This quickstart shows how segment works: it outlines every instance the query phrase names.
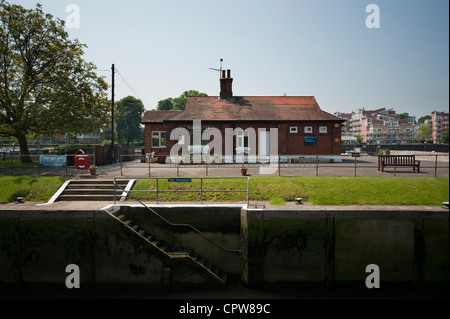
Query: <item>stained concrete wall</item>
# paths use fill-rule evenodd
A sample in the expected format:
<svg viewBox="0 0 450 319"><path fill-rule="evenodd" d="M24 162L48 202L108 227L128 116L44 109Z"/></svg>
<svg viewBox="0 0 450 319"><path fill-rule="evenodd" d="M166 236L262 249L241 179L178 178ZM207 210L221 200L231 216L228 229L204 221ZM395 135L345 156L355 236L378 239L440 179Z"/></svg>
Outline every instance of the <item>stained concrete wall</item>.
<svg viewBox="0 0 450 319"><path fill-rule="evenodd" d="M125 208L129 217L162 239L183 246L188 246L233 275L242 276L242 281L250 286L307 283L364 283L366 278L365 267L369 264L377 264L380 268L382 283L449 283L449 223L448 210L438 209L431 211L358 211L304 210L298 211L276 210L204 209L185 208L174 209L162 208L157 211L173 223L189 223L209 235L223 246L230 249L242 249L241 255L222 251L201 236L183 227L162 227L150 213L137 209ZM162 288L168 283L207 284L207 280L186 264L174 262L138 236L124 227L104 211L0 211L0 289L38 284L52 284L65 290L66 265L76 264L80 267L82 288L121 285L130 285Z"/></svg>
<svg viewBox="0 0 450 319"><path fill-rule="evenodd" d="M184 226L174 226L169 224L154 214L147 208L143 207L121 206L120 208L122 213L160 240L164 240L172 246L179 247L188 247L203 257L219 266L223 271L240 277L240 270L241 272L239 251L240 247L240 213L241 207L225 206L195 206L149 207L171 223ZM187 223L212 240L211 241L187 225Z"/></svg>
<svg viewBox="0 0 450 319"><path fill-rule="evenodd" d="M172 260L113 218L106 211L65 211L25 210L23 211L0 211L0 289L11 289L39 285L53 285L67 291L65 281L69 273L64 272L68 264L77 264L80 269L80 285L84 289L95 287L124 286L165 288L168 284L209 284L208 280L192 267L177 260ZM235 237L239 240L239 208L234 214L237 221ZM147 215L141 219L145 222Z"/></svg>
<svg viewBox="0 0 450 319"><path fill-rule="evenodd" d="M241 222L243 250L242 259L242 278L245 283L251 286L291 283L364 283L368 275L365 271L367 264L377 264L380 269L380 278L382 282L392 284L402 283L419 284L426 283L449 284L449 222L448 211L437 207L435 211L377 211L373 210L361 211L331 211L327 210L317 211L296 211L242 210Z"/></svg>

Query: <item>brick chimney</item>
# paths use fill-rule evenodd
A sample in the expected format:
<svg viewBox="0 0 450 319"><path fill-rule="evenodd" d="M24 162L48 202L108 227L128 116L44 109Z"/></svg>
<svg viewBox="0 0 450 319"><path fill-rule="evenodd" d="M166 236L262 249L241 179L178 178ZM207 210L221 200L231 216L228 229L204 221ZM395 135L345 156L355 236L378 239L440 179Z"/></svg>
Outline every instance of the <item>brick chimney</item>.
<svg viewBox="0 0 450 319"><path fill-rule="evenodd" d="M222 70L222 72L220 82L220 90L221 88L220 95L220 99L225 100L231 100L233 97L232 88L232 84L233 78L231 78L231 70L229 69L227 70Z"/></svg>

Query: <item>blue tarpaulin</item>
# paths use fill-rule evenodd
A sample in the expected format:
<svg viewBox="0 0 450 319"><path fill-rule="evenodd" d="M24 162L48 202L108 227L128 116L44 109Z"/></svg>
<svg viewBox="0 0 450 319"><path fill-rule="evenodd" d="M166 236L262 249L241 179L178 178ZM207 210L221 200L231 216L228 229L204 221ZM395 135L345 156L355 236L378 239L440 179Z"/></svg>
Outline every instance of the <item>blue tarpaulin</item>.
<svg viewBox="0 0 450 319"><path fill-rule="evenodd" d="M40 155L39 160L39 165L42 167L66 167L67 163L67 156L65 155L56 155L58 156L52 155Z"/></svg>

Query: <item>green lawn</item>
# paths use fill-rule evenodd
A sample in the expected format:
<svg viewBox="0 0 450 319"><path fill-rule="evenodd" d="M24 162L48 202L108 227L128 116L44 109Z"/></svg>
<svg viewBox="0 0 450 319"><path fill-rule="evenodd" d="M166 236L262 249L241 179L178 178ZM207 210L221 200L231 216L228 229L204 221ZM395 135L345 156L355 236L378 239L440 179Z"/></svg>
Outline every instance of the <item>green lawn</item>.
<svg viewBox="0 0 450 319"><path fill-rule="evenodd" d="M30 162L23 162L19 160L15 160L11 161L7 159L5 161L1 160L0 161L0 167L37 167L39 166L39 162L34 160Z"/></svg>
<svg viewBox="0 0 450 319"><path fill-rule="evenodd" d="M370 178L338 177L251 177L250 182L250 200L257 201L270 201L275 205L282 205L287 201L292 201L298 197L315 205L442 205L443 201L449 201L449 178ZM213 179L209 180L205 179L203 185L205 190L241 190L246 189L246 180L235 179L225 180ZM246 201L246 193L204 193L202 198L206 201ZM159 190L200 190L200 180L194 180L190 183L169 183L165 180L159 180ZM158 196L160 201L200 201L200 193L163 193ZM156 190L156 180L147 179L142 179L134 186L133 190ZM156 200L156 195L152 193L132 193L141 200Z"/></svg>
<svg viewBox="0 0 450 319"><path fill-rule="evenodd" d="M40 202L44 202L48 201L64 182L66 180L62 177L45 177L23 176L0 176L0 203L14 202L19 197L24 197L24 201Z"/></svg>

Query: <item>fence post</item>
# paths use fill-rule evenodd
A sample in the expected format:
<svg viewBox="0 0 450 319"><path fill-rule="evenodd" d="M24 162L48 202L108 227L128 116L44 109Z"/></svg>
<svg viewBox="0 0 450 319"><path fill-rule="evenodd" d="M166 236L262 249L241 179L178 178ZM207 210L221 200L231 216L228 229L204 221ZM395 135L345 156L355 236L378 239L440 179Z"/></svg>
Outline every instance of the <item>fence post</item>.
<svg viewBox="0 0 450 319"><path fill-rule="evenodd" d="M396 171L397 161L397 157L394 157L394 178L396 175Z"/></svg>
<svg viewBox="0 0 450 319"><path fill-rule="evenodd" d="M355 155L354 160L354 177L358 176L357 175L356 173L357 165L357 158Z"/></svg>
<svg viewBox="0 0 450 319"><path fill-rule="evenodd" d="M116 205L116 177L114 177L114 205Z"/></svg>
<svg viewBox="0 0 450 319"><path fill-rule="evenodd" d="M281 161L281 156L278 156L278 176L281 176L281 163L280 165Z"/></svg>
<svg viewBox="0 0 450 319"><path fill-rule="evenodd" d="M318 154L316 154L316 178L318 175L318 165L319 161Z"/></svg>
<svg viewBox="0 0 450 319"><path fill-rule="evenodd" d="M200 179L201 183L201 191L200 189L201 197L201 205L203 205L203 178Z"/></svg>
<svg viewBox="0 0 450 319"><path fill-rule="evenodd" d="M120 166L121 176L123 176L122 163L122 155L119 155Z"/></svg>
<svg viewBox="0 0 450 319"><path fill-rule="evenodd" d="M435 155L435 172L434 176L436 179L437 175L437 161L438 155Z"/></svg>
<svg viewBox="0 0 450 319"><path fill-rule="evenodd" d="M157 177L156 179L156 202L158 206L159 202L159 188L158 183L159 179Z"/></svg>
<svg viewBox="0 0 450 319"><path fill-rule="evenodd" d="M249 196L250 186L250 182L249 184L250 180L248 176L247 179L247 208L249 208Z"/></svg>

